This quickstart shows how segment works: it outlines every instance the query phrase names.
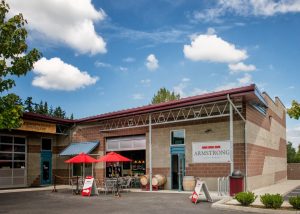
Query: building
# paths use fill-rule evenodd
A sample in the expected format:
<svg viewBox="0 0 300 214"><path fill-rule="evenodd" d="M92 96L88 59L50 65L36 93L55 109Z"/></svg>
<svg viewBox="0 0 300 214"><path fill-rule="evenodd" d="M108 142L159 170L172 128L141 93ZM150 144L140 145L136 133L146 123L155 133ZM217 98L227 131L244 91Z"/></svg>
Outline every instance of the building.
<svg viewBox="0 0 300 214"><path fill-rule="evenodd" d="M145 106L108 113L72 121L65 121L66 130L64 135L54 134L55 143L53 143L52 156L53 173L63 176L80 174L80 167L74 165L71 170L63 161L69 156L84 150L96 156L100 156L110 151L114 151L134 160L133 162L121 164L122 175L155 174L164 174L167 178L166 189L181 189L182 176L189 175L200 177L206 181L210 190L217 190L217 178L227 176L235 169L241 170L246 177L245 182L246 189L249 190L286 180L287 174L286 151L286 130L285 107L277 96L274 101L265 93L260 93L254 84L249 86L195 96L159 104ZM99 163L95 165L94 177L101 178L112 175L112 166ZM33 175L31 162L27 161L27 175ZM41 162L42 153L35 156L37 164ZM32 185L33 177L28 176L27 185ZM27 137L27 147L30 148L31 140ZM91 166L87 165L86 172L91 172ZM63 121L54 121L58 124Z"/></svg>
<svg viewBox="0 0 300 214"><path fill-rule="evenodd" d="M60 163L58 156L62 149L69 145L70 139L69 131L73 121L48 117L31 113L25 113L23 118L24 123L22 127L16 130L0 130L0 188L8 188L34 186L47 185L52 184L52 175L58 173L57 168Z"/></svg>

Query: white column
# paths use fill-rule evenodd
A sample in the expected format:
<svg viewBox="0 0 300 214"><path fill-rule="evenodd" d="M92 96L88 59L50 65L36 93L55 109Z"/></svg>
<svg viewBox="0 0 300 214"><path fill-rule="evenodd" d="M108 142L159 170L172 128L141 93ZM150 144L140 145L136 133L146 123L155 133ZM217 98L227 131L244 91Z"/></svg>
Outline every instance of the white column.
<svg viewBox="0 0 300 214"><path fill-rule="evenodd" d="M150 187L149 188L151 192L152 190L152 124L151 113L149 116L149 183Z"/></svg>
<svg viewBox="0 0 300 214"><path fill-rule="evenodd" d="M231 102L229 106L230 108L230 135L231 151L231 160L230 173L231 175L234 169L234 153L233 149L234 151L233 140L233 108Z"/></svg>

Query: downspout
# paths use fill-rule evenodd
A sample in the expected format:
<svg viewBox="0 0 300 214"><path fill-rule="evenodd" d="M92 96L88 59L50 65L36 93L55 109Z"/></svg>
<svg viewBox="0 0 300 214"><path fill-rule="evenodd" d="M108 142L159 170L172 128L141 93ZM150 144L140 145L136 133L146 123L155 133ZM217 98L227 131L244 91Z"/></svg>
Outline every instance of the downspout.
<svg viewBox="0 0 300 214"><path fill-rule="evenodd" d="M152 121L151 114L149 114L149 183L150 187L149 188L150 192L152 192Z"/></svg>
<svg viewBox="0 0 300 214"><path fill-rule="evenodd" d="M247 142L247 121L239 111L230 98L230 96L231 95L227 94L227 98L230 104L235 110L239 115L244 122L244 136L245 148L245 152L244 150L245 154L244 153L245 161L244 159L245 163L245 181L244 179L245 185L245 191L247 191L248 187L247 188L248 171L247 161L248 157L247 153L248 149Z"/></svg>

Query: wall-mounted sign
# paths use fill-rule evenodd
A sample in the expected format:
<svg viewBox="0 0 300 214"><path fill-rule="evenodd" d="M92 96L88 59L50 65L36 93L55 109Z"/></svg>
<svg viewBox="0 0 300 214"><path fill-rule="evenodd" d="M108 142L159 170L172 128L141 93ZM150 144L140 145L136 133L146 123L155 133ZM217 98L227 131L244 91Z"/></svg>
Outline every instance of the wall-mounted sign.
<svg viewBox="0 0 300 214"><path fill-rule="evenodd" d="M37 132L48 133L56 133L56 124L49 123L37 121L23 120L23 124L22 125L18 130L29 131Z"/></svg>
<svg viewBox="0 0 300 214"><path fill-rule="evenodd" d="M193 142L192 146L193 158L193 163L230 163L231 161L231 142L229 141L220 141L218 142Z"/></svg>

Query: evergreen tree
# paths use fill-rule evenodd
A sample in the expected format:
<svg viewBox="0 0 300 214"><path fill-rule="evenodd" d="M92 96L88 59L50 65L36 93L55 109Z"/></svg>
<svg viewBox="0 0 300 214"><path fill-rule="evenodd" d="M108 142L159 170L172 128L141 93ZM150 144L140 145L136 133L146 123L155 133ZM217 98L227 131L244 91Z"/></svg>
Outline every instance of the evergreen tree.
<svg viewBox="0 0 300 214"><path fill-rule="evenodd" d="M51 105L48 111L48 115L51 116L53 116L54 112L52 105Z"/></svg>
<svg viewBox="0 0 300 214"><path fill-rule="evenodd" d="M27 97L27 98L24 103L25 107L24 105L24 110L27 112L34 112L34 103L32 101L32 97Z"/></svg>
<svg viewBox="0 0 300 214"><path fill-rule="evenodd" d="M48 104L49 103L45 102L43 108L43 114L48 115L49 109L48 108Z"/></svg>

